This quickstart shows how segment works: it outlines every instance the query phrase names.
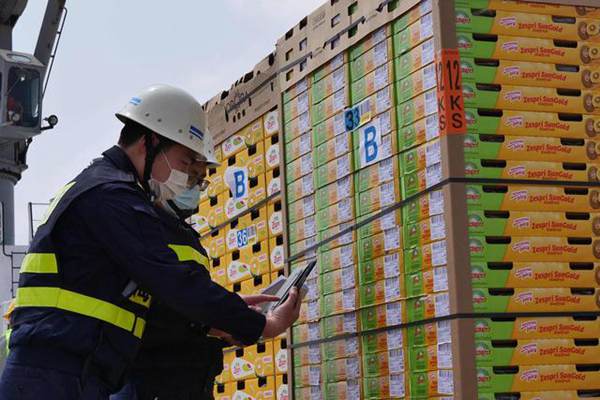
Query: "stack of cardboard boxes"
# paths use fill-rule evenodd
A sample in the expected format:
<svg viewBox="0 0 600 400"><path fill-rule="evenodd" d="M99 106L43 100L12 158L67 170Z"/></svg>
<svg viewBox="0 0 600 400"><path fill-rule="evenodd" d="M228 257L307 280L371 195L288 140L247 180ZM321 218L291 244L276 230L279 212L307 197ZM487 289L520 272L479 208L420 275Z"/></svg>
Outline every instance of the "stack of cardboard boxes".
<svg viewBox="0 0 600 400"><path fill-rule="evenodd" d="M215 392L219 399L256 398L363 399L600 399L600 221L600 3L593 9L594 0L511 1L507 0L332 0L299 22L277 42L275 54L225 92L207 103L212 129L220 134L222 167L210 173L212 183L197 219L213 261L212 278L240 294L258 291L279 274L301 267L316 257L318 264L306 283L308 293L302 302L301 315L286 339L226 353L226 369ZM279 374L288 361L290 376Z"/></svg>

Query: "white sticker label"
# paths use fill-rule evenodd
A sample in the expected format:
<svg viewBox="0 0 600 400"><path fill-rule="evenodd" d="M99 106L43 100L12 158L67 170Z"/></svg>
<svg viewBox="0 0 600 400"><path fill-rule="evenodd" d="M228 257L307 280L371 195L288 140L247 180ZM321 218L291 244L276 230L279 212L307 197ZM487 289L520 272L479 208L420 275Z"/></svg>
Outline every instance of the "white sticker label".
<svg viewBox="0 0 600 400"><path fill-rule="evenodd" d="M391 132L392 128L392 117L391 112L388 111L380 115L379 120L380 118L380 127L381 135L384 136Z"/></svg>
<svg viewBox="0 0 600 400"><path fill-rule="evenodd" d="M298 114L302 114L309 110L309 98L308 93L305 92L298 97Z"/></svg>
<svg viewBox="0 0 600 400"><path fill-rule="evenodd" d="M341 53L339 55L332 59L331 63L331 67L332 69L336 69L344 64L344 55L345 54Z"/></svg>
<svg viewBox="0 0 600 400"><path fill-rule="evenodd" d="M433 36L433 21L432 14L429 14L424 16L421 20L421 30L420 28L421 36L421 40L423 40L432 36Z"/></svg>
<svg viewBox="0 0 600 400"><path fill-rule="evenodd" d="M314 192L313 179L312 175L307 175L309 176L305 176L302 180L302 190L303 196L306 195L310 194Z"/></svg>
<svg viewBox="0 0 600 400"><path fill-rule="evenodd" d="M341 262L342 267L352 265L354 264L354 257L353 246L349 245L351 246L345 246L341 248L340 256Z"/></svg>
<svg viewBox="0 0 600 400"><path fill-rule="evenodd" d="M346 95L345 90L340 90L334 94L334 98L333 111L336 112L343 110L346 106Z"/></svg>
<svg viewBox="0 0 600 400"><path fill-rule="evenodd" d="M444 210L444 196L443 191L434 191L429 194L429 215L436 215L443 214Z"/></svg>
<svg viewBox="0 0 600 400"><path fill-rule="evenodd" d="M321 362L321 352L320 345L318 344L311 344L313 345L309 345L309 363L313 364L317 364Z"/></svg>
<svg viewBox="0 0 600 400"><path fill-rule="evenodd" d="M310 396L311 400L322 400L322 394L320 386L312 386L310 389Z"/></svg>
<svg viewBox="0 0 600 400"><path fill-rule="evenodd" d="M311 172L313 168L313 163L312 154L311 153L304 155L301 159L301 175L305 175Z"/></svg>
<svg viewBox="0 0 600 400"><path fill-rule="evenodd" d="M436 323L437 333L437 341L439 344L444 343L448 343L452 342L451 321L447 320L443 321L440 321Z"/></svg>
<svg viewBox="0 0 600 400"><path fill-rule="evenodd" d="M303 155L311 151L312 145L311 133L307 134L305 134L300 138L299 149L299 155Z"/></svg>
<svg viewBox="0 0 600 400"><path fill-rule="evenodd" d="M426 166L431 166L437 164L441 162L441 142L438 140L430 143L426 145L425 150Z"/></svg>
<svg viewBox="0 0 600 400"><path fill-rule="evenodd" d="M388 59L388 46L387 42L382 42L377 44L374 48L373 53L374 57L374 63L376 67L378 67L385 63L387 63Z"/></svg>
<svg viewBox="0 0 600 400"><path fill-rule="evenodd" d="M388 255L384 257L384 276L387 278L395 277L399 276L400 272L400 259L398 253L393 253L395 254Z"/></svg>
<svg viewBox="0 0 600 400"><path fill-rule="evenodd" d="M308 324L309 340L312 341L316 340L320 340L321 336L320 323L318 322L314 322L316 323L310 323Z"/></svg>
<svg viewBox="0 0 600 400"><path fill-rule="evenodd" d="M440 163L426 168L426 187L429 188L441 182L442 180L442 164Z"/></svg>
<svg viewBox="0 0 600 400"><path fill-rule="evenodd" d="M309 300L308 301L317 299L320 295L319 290L320 292L319 283L319 279L309 279L311 280L306 280L305 286L307 289L306 300Z"/></svg>
<svg viewBox="0 0 600 400"><path fill-rule="evenodd" d="M389 378L390 396L394 398L405 398L405 378L403 374L400 375L391 375Z"/></svg>
<svg viewBox="0 0 600 400"><path fill-rule="evenodd" d="M376 95L376 110L377 114L383 113L385 111L391 108L392 104L391 91L389 86L379 91Z"/></svg>
<svg viewBox="0 0 600 400"><path fill-rule="evenodd" d="M435 40L431 39L422 44L421 51L422 65L426 65L434 61L435 57L435 50L434 41Z"/></svg>
<svg viewBox="0 0 600 400"><path fill-rule="evenodd" d="M342 293L342 300L344 311L351 311L355 309L356 307L356 294L355 289L347 289L349 290L344 290Z"/></svg>
<svg viewBox="0 0 600 400"><path fill-rule="evenodd" d="M441 394L447 394L451 395L454 394L454 387L453 370L439 370L438 373L438 392Z"/></svg>
<svg viewBox="0 0 600 400"><path fill-rule="evenodd" d="M345 119L344 113L343 112L334 116L333 127L334 131L334 135L336 136L346 132Z"/></svg>
<svg viewBox="0 0 600 400"><path fill-rule="evenodd" d="M341 68L334 71L333 76L333 91L337 91L345 87L346 83L345 72L345 68Z"/></svg>
<svg viewBox="0 0 600 400"><path fill-rule="evenodd" d="M442 266L447 264L447 251L446 240L441 241L432 243L431 246L432 259L432 263L434 267Z"/></svg>
<svg viewBox="0 0 600 400"><path fill-rule="evenodd" d="M378 166L378 170L380 182L384 182L395 179L394 178L394 168L393 159L389 158L380 162Z"/></svg>
<svg viewBox="0 0 600 400"><path fill-rule="evenodd" d="M354 313L343 314L343 328L346 333L355 333L357 330L357 324L356 317Z"/></svg>
<svg viewBox="0 0 600 400"><path fill-rule="evenodd" d="M309 321L314 321L319 319L320 317L320 303L318 299L313 301L309 301L307 305L307 317Z"/></svg>
<svg viewBox="0 0 600 400"><path fill-rule="evenodd" d="M430 231L431 241L435 241L443 239L446 237L445 218L442 214L431 216L430 221Z"/></svg>
<svg viewBox="0 0 600 400"><path fill-rule="evenodd" d="M360 363L358 358L356 357L352 357L347 359L346 360L346 371L347 375L346 377L350 379L355 379L360 377Z"/></svg>
<svg viewBox="0 0 600 400"><path fill-rule="evenodd" d="M426 141L430 141L439 137L440 137L439 122L438 114L437 113L427 117L425 121L426 126L425 127L426 137Z"/></svg>
<svg viewBox="0 0 600 400"><path fill-rule="evenodd" d="M308 217L310 218L305 219L305 232L304 232L306 237L310 237L316 235L317 231L316 230L316 221L314 216Z"/></svg>
<svg viewBox="0 0 600 400"><path fill-rule="evenodd" d="M337 181L337 198L339 199L343 199L349 197L351 194L351 179L349 176Z"/></svg>
<svg viewBox="0 0 600 400"><path fill-rule="evenodd" d="M431 64L423 69L423 90L427 90L431 89L436 86L436 75L435 64Z"/></svg>
<svg viewBox="0 0 600 400"><path fill-rule="evenodd" d="M388 302L396 300L400 298L400 284L399 280L396 276L395 278L389 278L384 281L385 295L385 301Z"/></svg>
<svg viewBox="0 0 600 400"><path fill-rule="evenodd" d="M311 366L310 368L309 366L309 382L311 386L316 386L320 385L321 377L321 371L320 366L314 366L316 367Z"/></svg>
<svg viewBox="0 0 600 400"><path fill-rule="evenodd" d="M381 153L380 149L382 141L381 119L377 118L360 128L359 133L359 152L361 168L374 164L381 160Z"/></svg>
<svg viewBox="0 0 600 400"><path fill-rule="evenodd" d="M225 172L225 181L229 189L233 195L233 200L243 200L248 198L249 190L249 175L248 168L244 167L228 167Z"/></svg>
<svg viewBox="0 0 600 400"><path fill-rule="evenodd" d="M358 338L354 337L352 338L344 339L345 352L349 355L353 355L358 354L359 350L359 345Z"/></svg>
<svg viewBox="0 0 600 400"><path fill-rule="evenodd" d="M342 269L342 288L343 290L352 288L356 286L355 279L354 266L349 266L351 267L346 267Z"/></svg>
<svg viewBox="0 0 600 400"><path fill-rule="evenodd" d="M391 326L400 324L403 322L402 313L402 307L400 301L395 303L390 303L385 305L386 309L386 325Z"/></svg>
<svg viewBox="0 0 600 400"><path fill-rule="evenodd" d="M381 199L380 203L381 207L389 206L396 203L396 197L395 186L393 182L385 184L380 187L380 199Z"/></svg>
<svg viewBox="0 0 600 400"><path fill-rule="evenodd" d="M434 113L437 112L437 95L435 90L431 90L433 91L426 92L425 95L425 115L429 115Z"/></svg>
<svg viewBox="0 0 600 400"><path fill-rule="evenodd" d="M396 226L398 226L398 224L396 220L397 215L396 212L390 212L380 218L380 222L381 224L382 230L387 230L392 228Z"/></svg>
<svg viewBox="0 0 600 400"><path fill-rule="evenodd" d="M443 267L438 267L433 269L434 275L434 284L433 288L434 292L442 292L448 290L448 280L447 269L444 265Z"/></svg>
<svg viewBox="0 0 600 400"><path fill-rule="evenodd" d="M450 308L449 293L441 293L443 294L438 294L434 296L435 302L435 316L438 317L446 316L450 314Z"/></svg>
<svg viewBox="0 0 600 400"><path fill-rule="evenodd" d="M437 365L438 369L452 369L452 347L450 343L438 344L438 350Z"/></svg>
<svg viewBox="0 0 600 400"><path fill-rule="evenodd" d="M352 199L347 198L338 203L338 215L339 221L337 222L345 222L353 218Z"/></svg>
<svg viewBox="0 0 600 400"><path fill-rule="evenodd" d="M358 381L356 380L348 380L347 383L346 398L349 399L359 399L360 397L360 385Z"/></svg>
<svg viewBox="0 0 600 400"><path fill-rule="evenodd" d="M389 73L389 69L388 64L384 64L375 71L374 83L375 89L375 90L379 90L389 85L390 84Z"/></svg>
<svg viewBox="0 0 600 400"><path fill-rule="evenodd" d="M305 112L299 116L298 125L301 134L309 131L311 127L310 113L309 112Z"/></svg>
<svg viewBox="0 0 600 400"><path fill-rule="evenodd" d="M385 27L383 28L381 28L373 33L373 43L378 43L386 39L387 37L386 31Z"/></svg>
<svg viewBox="0 0 600 400"><path fill-rule="evenodd" d="M336 173L337 173L336 179L339 179L350 174L350 158L349 156L345 156L340 158L337 160L337 169Z"/></svg>
<svg viewBox="0 0 600 400"><path fill-rule="evenodd" d="M388 349L399 349L403 348L403 337L402 330L400 329L393 329L395 330L388 331L387 334L387 341Z"/></svg>
<svg viewBox="0 0 600 400"><path fill-rule="evenodd" d="M346 135L340 135L335 138L335 157L338 157L349 152L350 148L349 147L349 143L348 136Z"/></svg>
<svg viewBox="0 0 600 400"><path fill-rule="evenodd" d="M303 210L304 216L309 216L314 214L315 210L314 195L309 196L303 199Z"/></svg>
<svg viewBox="0 0 600 400"><path fill-rule="evenodd" d="M387 251L400 248L400 230L401 229L397 228L396 229L392 229L385 231L384 232L384 247L386 251Z"/></svg>
<svg viewBox="0 0 600 400"><path fill-rule="evenodd" d="M395 349L388 352L389 358L389 370L390 374L396 374L401 373L405 370L404 357L403 349Z"/></svg>

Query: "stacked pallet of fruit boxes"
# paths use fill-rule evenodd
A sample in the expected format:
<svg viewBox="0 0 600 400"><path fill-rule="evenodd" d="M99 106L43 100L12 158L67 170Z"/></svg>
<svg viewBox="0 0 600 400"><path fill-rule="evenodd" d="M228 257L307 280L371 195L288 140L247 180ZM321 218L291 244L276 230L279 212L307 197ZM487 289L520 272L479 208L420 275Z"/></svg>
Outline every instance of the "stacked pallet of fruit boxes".
<svg viewBox="0 0 600 400"><path fill-rule="evenodd" d="M210 183L199 209L200 214L193 217L212 262L210 274L214 281L240 295L259 293L283 272L283 226L281 204L279 113L274 108L278 103L267 100L277 96L269 80L263 80L273 68L273 56L256 66L254 71L232 87L228 93L223 93L208 103L211 131L218 139L217 153L222 165L209 171L208 176ZM278 338L242 348L229 348L224 350L224 371L217 379L215 393L216 399L247 398L287 398L287 338L283 335ZM259 108L247 108L248 102L258 101L262 98L267 99ZM244 98L239 95L253 89L255 95Z"/></svg>

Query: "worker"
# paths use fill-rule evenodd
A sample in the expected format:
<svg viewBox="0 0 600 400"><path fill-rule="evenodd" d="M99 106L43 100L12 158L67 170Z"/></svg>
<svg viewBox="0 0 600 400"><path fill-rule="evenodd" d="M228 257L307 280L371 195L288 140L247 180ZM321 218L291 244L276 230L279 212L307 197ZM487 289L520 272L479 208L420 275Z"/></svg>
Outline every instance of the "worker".
<svg viewBox="0 0 600 400"><path fill-rule="evenodd" d="M129 383L118 394L111 396L111 400L191 399L200 400L208 400L213 399L214 378L223 370L223 358L222 349L229 344L223 340L206 335L209 330L192 323L159 301L153 301L147 319L147 323L141 349L129 374ZM171 201L157 204L157 212L162 221L165 232L170 242L182 246L188 246L206 257L206 252L200 244L199 236L193 228L184 221L197 211L201 192L207 185L197 185ZM198 269L198 273L207 273L202 265L191 260L190 267ZM206 175L204 170L200 179Z"/></svg>
<svg viewBox="0 0 600 400"><path fill-rule="evenodd" d="M226 333L244 345L254 344L260 337L271 338L283 333L299 316L298 291L293 290L287 301L266 316L254 310L239 296L212 282L209 275L189 266L189 260L195 260L206 267L207 259L195 250L170 244L154 206L155 200L161 202L172 200L197 183L193 172L197 165L207 166L218 165L214 152L213 140L206 128L206 116L199 103L185 91L165 85L153 85L132 98L117 116L124 124L118 145L108 150L61 190L53 200L34 237L22 265L11 323L10 353L0 383L0 399L5 400L27 399L68 400L104 400L121 388L126 372L136 357L144 330L146 314L153 296L189 320Z"/></svg>

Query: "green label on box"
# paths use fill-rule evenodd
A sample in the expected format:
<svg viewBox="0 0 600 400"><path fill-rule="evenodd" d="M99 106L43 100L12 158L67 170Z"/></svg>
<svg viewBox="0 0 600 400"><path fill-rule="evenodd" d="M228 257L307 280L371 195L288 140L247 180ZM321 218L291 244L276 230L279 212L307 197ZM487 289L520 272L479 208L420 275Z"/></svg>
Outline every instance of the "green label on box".
<svg viewBox="0 0 600 400"><path fill-rule="evenodd" d="M409 383L409 391L412 398L418 397L429 398L429 377L427 372L416 372L410 374Z"/></svg>
<svg viewBox="0 0 600 400"><path fill-rule="evenodd" d="M410 370L419 372L428 370L429 360L429 354L427 346L423 346L421 347L417 347L409 349L409 355L408 359L409 365Z"/></svg>

